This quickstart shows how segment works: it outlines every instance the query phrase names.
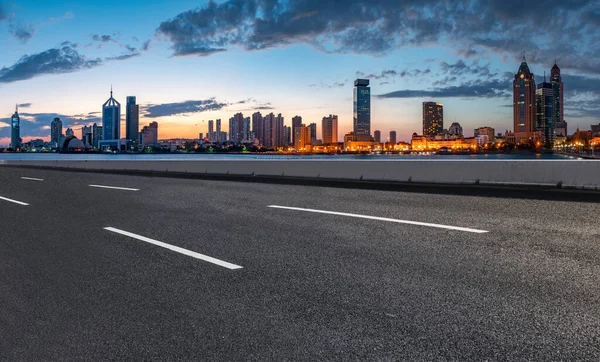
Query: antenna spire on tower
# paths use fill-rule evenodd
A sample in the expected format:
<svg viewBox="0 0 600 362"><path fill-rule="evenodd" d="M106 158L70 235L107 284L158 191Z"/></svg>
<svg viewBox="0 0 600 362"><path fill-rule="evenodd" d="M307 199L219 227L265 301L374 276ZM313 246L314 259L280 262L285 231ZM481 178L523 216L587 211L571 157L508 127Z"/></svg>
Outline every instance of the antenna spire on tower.
<svg viewBox="0 0 600 362"><path fill-rule="evenodd" d="M113 95L113 87L111 83L111 89L110 94L111 92L111 99Z"/></svg>

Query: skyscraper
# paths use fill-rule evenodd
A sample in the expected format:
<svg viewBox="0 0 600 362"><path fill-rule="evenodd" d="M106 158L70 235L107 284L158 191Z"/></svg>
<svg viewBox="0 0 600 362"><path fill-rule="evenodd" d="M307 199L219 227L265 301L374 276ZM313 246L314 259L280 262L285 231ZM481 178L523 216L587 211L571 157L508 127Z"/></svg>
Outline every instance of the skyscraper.
<svg viewBox="0 0 600 362"><path fill-rule="evenodd" d="M295 138L294 148L298 151L306 151L308 146L310 146L310 128L306 126L302 124L294 129L294 140Z"/></svg>
<svg viewBox="0 0 600 362"><path fill-rule="evenodd" d="M244 117L244 126L242 130L243 136L244 136L242 140L245 141L252 141L252 133L250 130L250 117L246 117L245 119Z"/></svg>
<svg viewBox="0 0 600 362"><path fill-rule="evenodd" d="M235 144L239 144L244 138L244 118L242 113L236 113L229 121L229 140Z"/></svg>
<svg viewBox="0 0 600 362"><path fill-rule="evenodd" d="M561 75L561 71L555 60L555 63L551 70L551 74L550 83L552 84L554 101L553 99L553 122L555 125L560 123L564 121L564 87Z"/></svg>
<svg viewBox="0 0 600 362"><path fill-rule="evenodd" d="M93 143L93 134L92 127L88 126L83 126L82 128L81 135L81 139L82 143L86 146L91 146Z"/></svg>
<svg viewBox="0 0 600 362"><path fill-rule="evenodd" d="M292 141L292 134L291 127L287 126L284 126L284 136L283 143L284 141L284 146L288 146L293 144Z"/></svg>
<svg viewBox="0 0 600 362"><path fill-rule="evenodd" d="M252 116L252 131L254 135L254 138L258 139L259 143L260 144L264 144L264 124L262 114L259 112L255 112Z"/></svg>
<svg viewBox="0 0 600 362"><path fill-rule="evenodd" d="M74 136L74 130L71 128L67 128L66 133L66 137Z"/></svg>
<svg viewBox="0 0 600 362"><path fill-rule="evenodd" d="M139 139L139 105L136 104L136 96L127 96L126 99L126 137L128 146L137 146Z"/></svg>
<svg viewBox="0 0 600 362"><path fill-rule="evenodd" d="M140 134L140 139L141 143L144 147L151 146L156 146L158 143L158 122L151 122L148 126L144 126Z"/></svg>
<svg viewBox="0 0 600 362"><path fill-rule="evenodd" d="M273 137L274 147L280 147L285 145L284 138L284 118L280 112L275 119L273 133Z"/></svg>
<svg viewBox="0 0 600 362"><path fill-rule="evenodd" d="M10 147L15 150L21 148L20 125L20 118L18 112L18 106L16 106L15 109L15 113L12 115L11 120L11 143Z"/></svg>
<svg viewBox="0 0 600 362"><path fill-rule="evenodd" d="M365 79L357 79L354 83L353 112L353 128L355 140L360 141L370 141L371 137L370 132L370 93L369 80ZM325 139L322 140L325 144Z"/></svg>
<svg viewBox="0 0 600 362"><path fill-rule="evenodd" d="M397 136L396 131L390 131L389 138L389 142L393 144L396 144L397 142Z"/></svg>
<svg viewBox="0 0 600 362"><path fill-rule="evenodd" d="M374 133L374 141L378 143L382 142L381 141L381 132L379 130L375 130Z"/></svg>
<svg viewBox="0 0 600 362"><path fill-rule="evenodd" d="M271 112L263 117L263 142L262 142L265 147L270 148L274 147L274 135L273 135L275 120L275 115Z"/></svg>
<svg viewBox="0 0 600 362"><path fill-rule="evenodd" d="M310 139L311 145L316 145L317 135L317 125L316 123L312 123L309 125L310 131Z"/></svg>
<svg viewBox="0 0 600 362"><path fill-rule="evenodd" d="M226 141L226 137L223 137L223 134L221 130L221 119L217 119L216 122L216 141L220 143Z"/></svg>
<svg viewBox="0 0 600 362"><path fill-rule="evenodd" d="M113 141L120 140L120 103L113 98L113 92L111 86L110 98L103 104L102 111L103 140L109 141Z"/></svg>
<svg viewBox="0 0 600 362"><path fill-rule="evenodd" d="M295 130L296 128L301 126L302 122L302 117L297 115L296 116L292 118L292 127L291 125L292 133L292 144L294 145L296 144L295 137L296 133L292 130Z"/></svg>
<svg viewBox="0 0 600 362"><path fill-rule="evenodd" d="M524 56L523 61L514 77L513 86L513 108L514 130L517 139L525 139L530 137L535 127L535 96L536 86L534 76L530 71ZM522 133L519 135L516 133Z"/></svg>
<svg viewBox="0 0 600 362"><path fill-rule="evenodd" d="M62 135L62 127L63 129L62 121L57 117L56 119L55 117L51 123L51 143L56 144L54 145L58 146Z"/></svg>
<svg viewBox="0 0 600 362"><path fill-rule="evenodd" d="M463 129L461 125L457 122L453 122L449 128L448 129L448 133L450 136L463 137Z"/></svg>
<svg viewBox="0 0 600 362"><path fill-rule="evenodd" d="M423 135L432 137L442 133L443 131L443 104L436 102L423 102Z"/></svg>
<svg viewBox="0 0 600 362"><path fill-rule="evenodd" d="M338 143L338 115L330 115L327 117L323 117L322 122L322 141L324 145L335 143Z"/></svg>
<svg viewBox="0 0 600 362"><path fill-rule="evenodd" d="M99 141L103 139L102 134L103 129L101 125L100 126L95 123L94 123L92 127L92 144L93 148L98 148L99 146Z"/></svg>
<svg viewBox="0 0 600 362"><path fill-rule="evenodd" d="M214 122L213 120L209 120L208 123L208 132L206 133L211 134L214 132Z"/></svg>
<svg viewBox="0 0 600 362"><path fill-rule="evenodd" d="M554 142L555 136L554 132L555 124L553 120L556 114L553 108L555 104L554 89L553 84L546 82L544 78L544 82L539 84L536 90L536 130L542 132L542 138L544 142Z"/></svg>

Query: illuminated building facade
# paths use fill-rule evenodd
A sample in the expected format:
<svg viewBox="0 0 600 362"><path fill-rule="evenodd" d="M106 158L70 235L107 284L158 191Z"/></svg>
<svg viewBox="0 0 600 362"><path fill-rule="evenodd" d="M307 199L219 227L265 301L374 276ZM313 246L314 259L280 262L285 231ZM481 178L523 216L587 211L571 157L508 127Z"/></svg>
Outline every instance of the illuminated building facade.
<svg viewBox="0 0 600 362"><path fill-rule="evenodd" d="M11 120L11 143L10 147L15 150L21 148L20 125L20 117L18 113L18 106L16 106L15 109L15 113L12 115Z"/></svg>
<svg viewBox="0 0 600 362"><path fill-rule="evenodd" d="M515 136L518 142L532 138L532 134L535 130L536 109L535 108L535 96L536 86L534 76L531 72L524 58L517 73L515 74L513 84L513 123Z"/></svg>
<svg viewBox="0 0 600 362"><path fill-rule="evenodd" d="M322 122L322 140L324 145L330 144L338 142L338 115L330 115L327 117L323 117Z"/></svg>
<svg viewBox="0 0 600 362"><path fill-rule="evenodd" d="M443 104L436 102L423 102L423 136L435 136L443 132Z"/></svg>
<svg viewBox="0 0 600 362"><path fill-rule="evenodd" d="M371 139L370 96L369 80L365 79L357 79L354 83L353 112L353 133L357 141L370 141Z"/></svg>
<svg viewBox="0 0 600 362"><path fill-rule="evenodd" d="M126 99L126 136L128 147L133 147L137 146L139 139L139 105L136 104L136 96L127 96Z"/></svg>
<svg viewBox="0 0 600 362"><path fill-rule="evenodd" d="M555 126L560 122L564 122L564 86L561 75L561 71L555 61L555 63L551 70L550 78L550 82L552 86L554 98L552 108L553 106L553 122Z"/></svg>
<svg viewBox="0 0 600 362"><path fill-rule="evenodd" d="M536 130L541 132L542 136L542 142L547 143L553 143L555 139L554 129L555 127L553 119L554 119L555 115L553 107L554 105L554 93L553 84L545 82L539 84L536 90Z"/></svg>

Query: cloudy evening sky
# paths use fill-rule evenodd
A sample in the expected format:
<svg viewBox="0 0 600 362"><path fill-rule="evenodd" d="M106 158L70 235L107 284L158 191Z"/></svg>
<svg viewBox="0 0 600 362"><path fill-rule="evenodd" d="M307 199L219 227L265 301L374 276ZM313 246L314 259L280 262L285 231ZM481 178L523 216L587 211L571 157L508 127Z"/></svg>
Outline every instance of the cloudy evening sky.
<svg viewBox="0 0 600 362"><path fill-rule="evenodd" d="M372 80L372 130L379 129L385 135L396 129L400 140L408 140L413 132L421 132L421 102L430 100L444 103L445 128L456 119L470 136L474 127L488 125L500 132L512 129L511 84L524 53L538 83L557 58L565 84L565 115L570 132L600 121L600 0L405 0L248 0L204 1L180 0L160 1L0 0L0 145L8 144L8 121L16 103L21 105L23 139L49 138L49 123L58 114L67 127L78 129L84 124L99 122L99 112L113 84L115 98L123 104L127 95L135 95L142 106L141 126L156 120L160 125L160 138L195 137L206 130L208 119L222 118L227 131L227 119L240 110L247 117L256 111L282 113L288 126L293 115L301 115L306 123L319 123L322 117L331 113L340 116L340 136L352 129L352 83L358 76Z"/></svg>

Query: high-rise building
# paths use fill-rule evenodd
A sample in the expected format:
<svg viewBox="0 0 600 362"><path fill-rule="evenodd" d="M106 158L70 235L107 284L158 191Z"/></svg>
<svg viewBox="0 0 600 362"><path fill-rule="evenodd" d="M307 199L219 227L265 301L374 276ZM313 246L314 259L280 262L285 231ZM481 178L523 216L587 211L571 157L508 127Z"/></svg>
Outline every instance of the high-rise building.
<svg viewBox="0 0 600 362"><path fill-rule="evenodd" d="M121 112L120 103L113 98L113 92L111 86L110 98L103 104L102 109L103 140L110 141L120 140L120 118Z"/></svg>
<svg viewBox="0 0 600 362"><path fill-rule="evenodd" d="M221 123L221 119L217 119L216 122L216 131L217 137L216 141L219 142L225 142L226 138L224 139L222 138Z"/></svg>
<svg viewBox="0 0 600 362"><path fill-rule="evenodd" d="M533 73L531 73L524 57L517 73L515 74L513 84L513 108L514 130L515 134L521 133L521 135L516 135L518 139L529 138L535 127L536 110L535 109L535 96L536 86Z"/></svg>
<svg viewBox="0 0 600 362"><path fill-rule="evenodd" d="M458 137L463 137L463 129L462 127L459 123L455 122L454 121L448 129L448 135Z"/></svg>
<svg viewBox="0 0 600 362"><path fill-rule="evenodd" d="M311 146L310 139L310 128L302 124L294 129L294 140L295 138L294 148L298 151L307 151L307 146Z"/></svg>
<svg viewBox="0 0 600 362"><path fill-rule="evenodd" d="M389 136L389 142L393 144L396 144L397 142L397 136L396 131L390 131Z"/></svg>
<svg viewBox="0 0 600 362"><path fill-rule="evenodd" d="M322 122L322 141L324 145L338 143L338 115L330 115L327 117L323 117Z"/></svg>
<svg viewBox="0 0 600 362"><path fill-rule="evenodd" d="M62 135L62 127L63 129L62 121L57 117L56 119L55 117L51 123L51 141L54 145L58 146Z"/></svg>
<svg viewBox="0 0 600 362"><path fill-rule="evenodd" d="M209 120L208 123L208 132L206 133L210 134L214 133L214 122L213 120Z"/></svg>
<svg viewBox="0 0 600 362"><path fill-rule="evenodd" d="M317 125L316 123L312 123L309 125L310 131L310 139L311 145L316 145L317 137Z"/></svg>
<svg viewBox="0 0 600 362"><path fill-rule="evenodd" d="M546 82L544 78L544 82L539 84L536 90L536 130L541 132L543 142L548 143L546 142L554 143L555 135L554 131L555 125L553 121L555 114L553 107L555 103L554 90L553 84Z"/></svg>
<svg viewBox="0 0 600 362"><path fill-rule="evenodd" d="M93 134L92 127L90 126L83 126L82 128L81 135L81 139L82 143L86 146L91 146L93 143Z"/></svg>
<svg viewBox="0 0 600 362"><path fill-rule="evenodd" d="M103 129L101 125L97 125L95 122L92 127L92 144L93 148L98 148L99 146L99 141L103 139L102 135Z"/></svg>
<svg viewBox="0 0 600 362"><path fill-rule="evenodd" d="M16 106L15 109L15 113L12 115L11 120L11 143L10 147L15 150L21 148L20 125L20 117L18 113L18 106Z"/></svg>
<svg viewBox="0 0 600 362"><path fill-rule="evenodd" d="M145 147L158 145L158 122L151 122L148 126L144 126L140 134L140 143Z"/></svg>
<svg viewBox="0 0 600 362"><path fill-rule="evenodd" d="M353 128L354 136L356 141L370 141L371 137L370 132L371 132L370 105L370 93L369 80L365 79L357 79L354 83L353 112ZM325 138L323 138L323 142L325 143Z"/></svg>
<svg viewBox="0 0 600 362"><path fill-rule="evenodd" d="M375 130L374 133L374 141L378 143L382 142L381 141L381 132L379 130Z"/></svg>
<svg viewBox="0 0 600 362"><path fill-rule="evenodd" d="M568 131L567 126L568 126L566 121L561 121L563 122L556 122L555 127L555 136L558 136L565 137L568 135Z"/></svg>
<svg viewBox="0 0 600 362"><path fill-rule="evenodd" d="M74 136L75 133L73 129L71 128L67 128L66 133L66 137Z"/></svg>
<svg viewBox="0 0 600 362"><path fill-rule="evenodd" d="M280 147L285 145L284 138L284 118L280 112L275 119L273 133L273 137L274 147Z"/></svg>
<svg viewBox="0 0 600 362"><path fill-rule="evenodd" d="M263 117L263 145L268 148L271 148L275 146L273 132L274 134L275 115L271 112Z"/></svg>
<svg viewBox="0 0 600 362"><path fill-rule="evenodd" d="M292 118L292 124L291 129L294 130L298 127L300 127L302 123L302 117L297 115ZM296 143L295 136L295 132L292 132L292 145L295 145Z"/></svg>
<svg viewBox="0 0 600 362"><path fill-rule="evenodd" d="M264 144L264 123L262 115L260 112L255 112L252 116L252 130L254 137L254 138L258 139L259 144Z"/></svg>
<svg viewBox="0 0 600 362"><path fill-rule="evenodd" d="M126 99L126 139L129 146L136 146L139 140L139 105L136 104L136 96L127 96Z"/></svg>
<svg viewBox="0 0 600 362"><path fill-rule="evenodd" d="M243 120L243 141L249 142L247 141L252 141L251 129L250 128L251 122L251 118L249 117L245 117Z"/></svg>
<svg viewBox="0 0 600 362"><path fill-rule="evenodd" d="M441 134L443 131L443 104L436 102L423 102L423 135L431 137Z"/></svg>
<svg viewBox="0 0 600 362"><path fill-rule="evenodd" d="M564 87L561 75L561 71L555 60L555 63L551 70L551 74L550 83L552 84L554 101L553 102L553 122L555 126L564 121Z"/></svg>
<svg viewBox="0 0 600 362"><path fill-rule="evenodd" d="M244 138L244 128L243 130L244 122L244 118L242 113L238 113L229 119L229 135L230 141L236 144L240 144Z"/></svg>
<svg viewBox="0 0 600 362"><path fill-rule="evenodd" d="M284 126L284 145L287 146L292 145L292 136L291 127L287 126Z"/></svg>

